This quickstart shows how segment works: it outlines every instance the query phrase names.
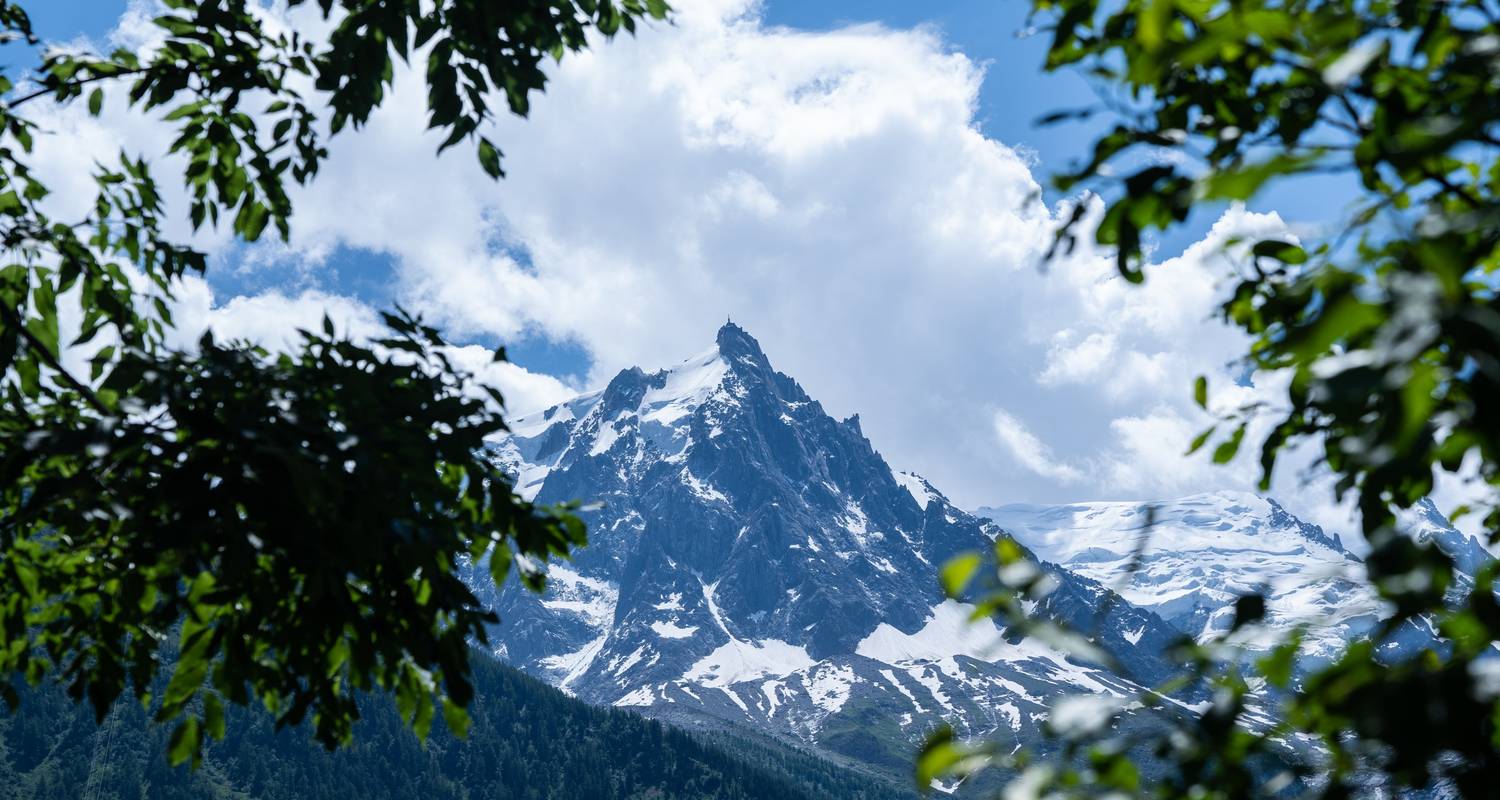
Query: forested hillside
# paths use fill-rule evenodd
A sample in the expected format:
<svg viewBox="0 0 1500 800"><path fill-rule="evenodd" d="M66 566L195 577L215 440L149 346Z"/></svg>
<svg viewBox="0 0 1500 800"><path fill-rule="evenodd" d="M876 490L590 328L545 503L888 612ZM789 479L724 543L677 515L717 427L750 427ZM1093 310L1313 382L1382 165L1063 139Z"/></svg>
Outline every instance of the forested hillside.
<svg viewBox="0 0 1500 800"><path fill-rule="evenodd" d="M458 741L438 724L425 747L403 724L385 697L368 699L351 747L328 754L302 730L276 731L267 714L239 711L232 713L227 738L206 748L203 764L196 772L168 766L165 755L169 727L150 725L148 715L133 703L118 703L103 725L95 726L90 708L76 705L55 688L26 692L19 711L0 717L0 799L7 800L232 800L508 800L721 798L728 800L831 798L886 800L911 794L803 754L771 746L737 749L734 755L681 731L631 713L590 707L494 661L481 658L476 665L476 700L470 710L473 722L467 741Z"/></svg>

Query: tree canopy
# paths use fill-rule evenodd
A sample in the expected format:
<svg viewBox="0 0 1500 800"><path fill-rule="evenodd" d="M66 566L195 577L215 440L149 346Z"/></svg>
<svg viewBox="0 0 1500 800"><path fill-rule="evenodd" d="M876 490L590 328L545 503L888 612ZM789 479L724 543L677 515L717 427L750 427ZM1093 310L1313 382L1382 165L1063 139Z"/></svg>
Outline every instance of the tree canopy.
<svg viewBox="0 0 1500 800"><path fill-rule="evenodd" d="M486 121L504 111L525 116L531 95L544 89L547 63L668 12L663 0L440 0L287 0L323 18L329 33L313 39L271 23L263 8L246 0L164 0L159 44L147 52L79 53L42 48L20 4L0 0L0 40L8 53L0 86L0 478L0 693L14 707L20 696L13 681L62 680L75 700L87 699L99 718L128 690L175 727L168 749L174 764L198 758L204 736L223 737L226 704L262 704L283 725L310 719L316 738L331 748L348 740L360 689L390 690L406 723L425 734L440 708L449 727L462 732L471 695L469 648L495 619L458 576L466 566L485 563L498 583L516 566L529 587L541 589L539 564L585 543L584 525L565 508L540 508L517 497L505 475L482 454L484 437L503 430L502 397L449 362L440 332L402 310L386 314L387 335L367 343L343 337L327 322L285 354L207 336L187 351L168 346L173 291L183 276L205 271L206 255L162 232L170 214L187 214L193 228L223 226L243 242L293 233L290 188L313 180L341 130L359 127L388 96L399 62L423 61L429 126L444 135L438 150L469 142L486 174L502 176L501 149L484 135ZM111 94L176 130L168 155L180 156L190 207L167 208L148 154L126 153L94 170L96 199L79 218L49 215L48 189L27 164L37 138L54 135L27 116L37 103L82 103L97 116ZM164 690L150 695L166 647L175 653Z"/></svg>
<svg viewBox="0 0 1500 800"><path fill-rule="evenodd" d="M1500 531L1500 310L1495 291L1500 239L1500 91L1500 7L1489 0L1032 0L1038 33L1050 37L1046 70L1077 69L1099 85L1104 100L1094 107L1058 112L1049 123L1106 113L1114 122L1078 168L1055 177L1058 189L1098 191L1104 212L1094 221L1083 203L1059 230L1054 252L1067 252L1084 235L1115 252L1120 274L1132 281L1159 280L1144 263L1152 234L1182 226L1196 209L1261 197L1275 184L1328 173L1353 175L1359 191L1343 219L1300 241L1287 237L1239 243L1244 254L1220 317L1250 335L1246 371L1290 378L1278 402L1214 411L1222 421L1195 441L1221 463L1258 444L1266 488L1280 455L1305 442L1317 449L1341 496L1353 497L1370 550L1368 578L1395 611L1370 640L1354 644L1334 664L1294 678L1295 639L1257 666L1270 685L1275 726L1247 725L1247 677L1223 666L1222 645L1183 648L1184 665L1216 686L1213 706L1153 743L1172 770L1169 779L1145 785L1106 729L1075 743L1076 763L1032 766L1023 779L1064 796L1257 797L1286 792L1294 779L1314 796L1339 797L1365 791L1448 787L1470 797L1491 796L1500 774L1500 710L1493 681L1493 644L1500 636L1492 563L1470 583L1441 551L1420 545L1401 531L1395 513L1428 496L1443 473L1472 483L1485 530ZM1447 649L1395 664L1379 655L1382 638L1414 619L1432 623ZM1007 761L982 747L939 736L928 749L924 769L960 771ZM1286 773L1255 764L1255 757L1297 740L1316 743L1311 759L1292 760ZM1034 587L1011 582L986 609L1020 613L1015 601ZM1253 596L1240 602L1236 628L1265 612ZM1267 424L1264 442L1246 440L1251 421ZM1201 377L1193 392L1206 407L1209 387Z"/></svg>

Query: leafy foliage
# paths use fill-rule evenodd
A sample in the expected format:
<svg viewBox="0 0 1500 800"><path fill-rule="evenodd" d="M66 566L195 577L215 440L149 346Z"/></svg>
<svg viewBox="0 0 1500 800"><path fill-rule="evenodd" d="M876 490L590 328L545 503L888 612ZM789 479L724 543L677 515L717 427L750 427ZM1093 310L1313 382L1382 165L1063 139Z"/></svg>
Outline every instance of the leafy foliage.
<svg viewBox="0 0 1500 800"><path fill-rule="evenodd" d="M1184 653L1189 664L1219 685L1212 709L1160 743L1159 752L1178 768L1173 778L1145 786L1120 778L1119 747L1098 738L1085 768L1051 767L1028 778L1072 795L1095 796L1111 790L1149 796L1252 797L1291 791L1287 782L1252 780L1245 767L1253 755L1302 738L1317 745L1299 765L1314 796L1338 797L1374 788L1397 790L1444 785L1468 797L1490 796L1500 773L1492 645L1500 636L1492 565L1470 584L1443 553L1419 545L1399 530L1394 510L1411 506L1430 492L1439 473L1463 474L1486 489L1485 528L1500 531L1494 492L1500 483L1500 323L1494 276L1500 239L1500 113L1493 81L1500 72L1500 7L1489 0L1119 0L1034 0L1032 9L1050 38L1047 69L1079 69L1099 82L1118 123L1095 142L1091 159L1055 180L1062 190L1096 189L1106 205L1092 236L1115 251L1122 276L1144 281L1143 247L1151 231L1172 229L1203 204L1252 199L1274 183L1325 173L1351 173L1363 189L1346 218L1326 235L1302 243L1281 239L1252 242L1222 316L1253 338L1245 366L1291 378L1284 402L1234 409L1193 448L1214 444L1214 461L1230 461L1244 444L1250 420L1268 418L1271 432L1259 448L1266 486L1280 454L1304 441L1319 449L1341 495L1353 493L1370 547L1369 578L1395 611L1370 641L1353 645L1337 662L1302 679L1293 677L1295 642L1286 643L1258 667L1280 704L1270 728L1246 725L1246 680L1201 650ZM1382 660L1377 644L1412 619L1430 621L1446 638L1448 650L1399 663ZM1070 250L1089 223L1083 203L1057 236L1054 252ZM1201 378L1194 395L1206 406L1208 388ZM1056 114L1057 121L1098 111Z"/></svg>
<svg viewBox="0 0 1500 800"><path fill-rule="evenodd" d="M472 692L468 647L494 618L455 575L466 561L487 560L498 583L515 563L533 589L542 585L533 564L585 543L583 525L564 508L538 508L515 497L505 476L480 454L484 437L503 429L498 392L478 386L446 360L439 332L404 312L387 316L388 336L366 345L339 336L327 322L286 356L206 338L191 352L167 347L172 291L181 277L205 270L205 254L166 238L163 198L146 158L122 152L117 165L96 165L96 200L80 219L55 219L46 212L47 189L26 165L37 137L51 135L24 115L30 102L83 103L96 116L114 96L140 114L157 114L177 131L169 152L182 157L192 226L226 226L243 242L292 231L288 187L315 179L330 136L365 122L391 86L397 59L426 58L429 127L445 132L440 150L470 139L486 173L501 176L500 150L479 134L498 91L516 115L545 84L544 63L588 45L591 30L607 36L668 12L661 0L529 0L498 5L482 0L317 0L331 33L316 41L280 27L248 0L165 0L168 12L154 21L164 40L148 53L119 50L107 56L45 50L33 71L0 76L0 241L0 586L0 672L35 683L55 675L102 720L116 699L133 687L163 721L178 720L168 748L174 762L199 759L204 739L226 735L226 704L261 703L281 726L311 718L314 735L329 748L348 741L361 689L392 690L402 718L424 735L440 708L449 727L462 733ZM12 49L40 46L21 7L0 0L0 42ZM158 651L174 635L180 655L155 699L146 692L163 666ZM0 690L13 708L21 697L8 679ZM77 333L62 321L76 311Z"/></svg>

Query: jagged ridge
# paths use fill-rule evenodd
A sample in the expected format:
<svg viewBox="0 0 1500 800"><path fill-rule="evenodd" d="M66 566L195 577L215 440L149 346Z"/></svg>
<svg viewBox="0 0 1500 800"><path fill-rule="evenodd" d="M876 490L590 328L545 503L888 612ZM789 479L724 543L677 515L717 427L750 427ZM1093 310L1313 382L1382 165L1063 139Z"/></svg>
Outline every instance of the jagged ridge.
<svg viewBox="0 0 1500 800"><path fill-rule="evenodd" d="M1013 640L991 622L969 627L966 607L942 599L936 568L958 552L987 547L997 529L964 512L919 476L894 473L860 430L857 417L837 422L791 378L775 371L755 340L732 323L719 331L714 348L665 371L622 370L603 390L514 421L512 435L497 445L497 456L539 502L581 499L605 504L589 514L592 542L572 564L552 566L552 589L540 600L514 588L495 599L505 622L495 633L507 659L591 702L635 706L657 715L749 725L904 772L915 742L941 717L969 732L1035 739L1049 699L1066 692L1128 694L1169 674L1161 654L1177 632L1153 614L1112 597L1110 589L1061 569L1051 610L1100 633L1100 643L1124 665L1120 675L1076 662L1035 642Z"/></svg>

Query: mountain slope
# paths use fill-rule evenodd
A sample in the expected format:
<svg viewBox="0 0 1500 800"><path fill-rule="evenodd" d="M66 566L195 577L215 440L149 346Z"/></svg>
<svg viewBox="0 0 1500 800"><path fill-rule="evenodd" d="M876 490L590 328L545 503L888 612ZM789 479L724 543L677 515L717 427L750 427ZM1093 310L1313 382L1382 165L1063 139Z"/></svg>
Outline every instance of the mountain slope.
<svg viewBox="0 0 1500 800"><path fill-rule="evenodd" d="M356 797L362 800L681 799L710 798L888 800L914 797L912 793L787 748L739 741L714 744L627 712L593 708L479 654L476 663L473 723L466 741L457 741L438 726L425 746L403 726L387 698L368 699L351 747L327 754L302 730L275 732L268 714L232 711L226 741L209 745L198 771L168 767L164 754L169 727L153 725L136 704L122 702L97 726L88 707L74 704L57 689L27 691L20 712L0 719L0 797L4 800L107 800L150 797L154 800L331 800Z"/></svg>
<svg viewBox="0 0 1500 800"><path fill-rule="evenodd" d="M1114 587L1131 602L1150 609L1183 632L1201 640L1223 633L1231 624L1236 598L1261 589L1268 589L1268 617L1280 632L1299 624L1317 622L1315 651L1329 656L1351 638L1365 635L1377 622L1381 613L1374 592L1359 580L1359 560L1334 536L1294 518L1275 502L1245 493L1221 492L1156 503L1084 503L1055 506L1016 505L978 510L1042 558ZM1155 509L1148 526L1148 508Z"/></svg>
<svg viewBox="0 0 1500 800"><path fill-rule="evenodd" d="M1092 630L1126 667L1119 675L1082 664L1032 641L1012 641L992 623L966 627L967 608L941 598L936 568L958 552L989 547L995 527L958 509L921 477L894 473L862 433L857 417L836 421L792 379L774 370L754 339L732 323L719 330L714 348L665 371L622 370L604 389L514 421L512 435L497 444L496 456L539 503L576 499L603 504L588 514L591 542L572 563L551 565L549 593L540 598L511 587L494 599L503 621L493 632L499 653L522 668L594 703L636 707L665 718L743 725L801 741L897 772L907 772L914 743L941 718L965 731L1034 740L1049 698L1068 693L1128 694L1171 673L1160 654L1178 633L1154 615L1116 598L1105 586L1058 569L1049 611Z"/></svg>
<svg viewBox="0 0 1500 800"><path fill-rule="evenodd" d="M1265 623L1239 639L1253 650L1279 640L1295 626L1305 629L1304 667L1334 657L1349 641L1368 637L1388 612L1366 580L1361 558L1345 548L1339 537L1296 518L1273 500L1242 492L1215 492L1168 501L1080 503L1050 506L1016 504L978 511L1042 559L1115 588L1132 603L1152 611L1184 633L1203 642L1229 629L1236 598L1257 591L1268 599ZM1402 519L1411 534L1456 556L1460 569L1471 575L1490 556L1478 541L1453 529L1428 500ZM1397 656L1437 643L1432 630L1413 622L1383 646Z"/></svg>

